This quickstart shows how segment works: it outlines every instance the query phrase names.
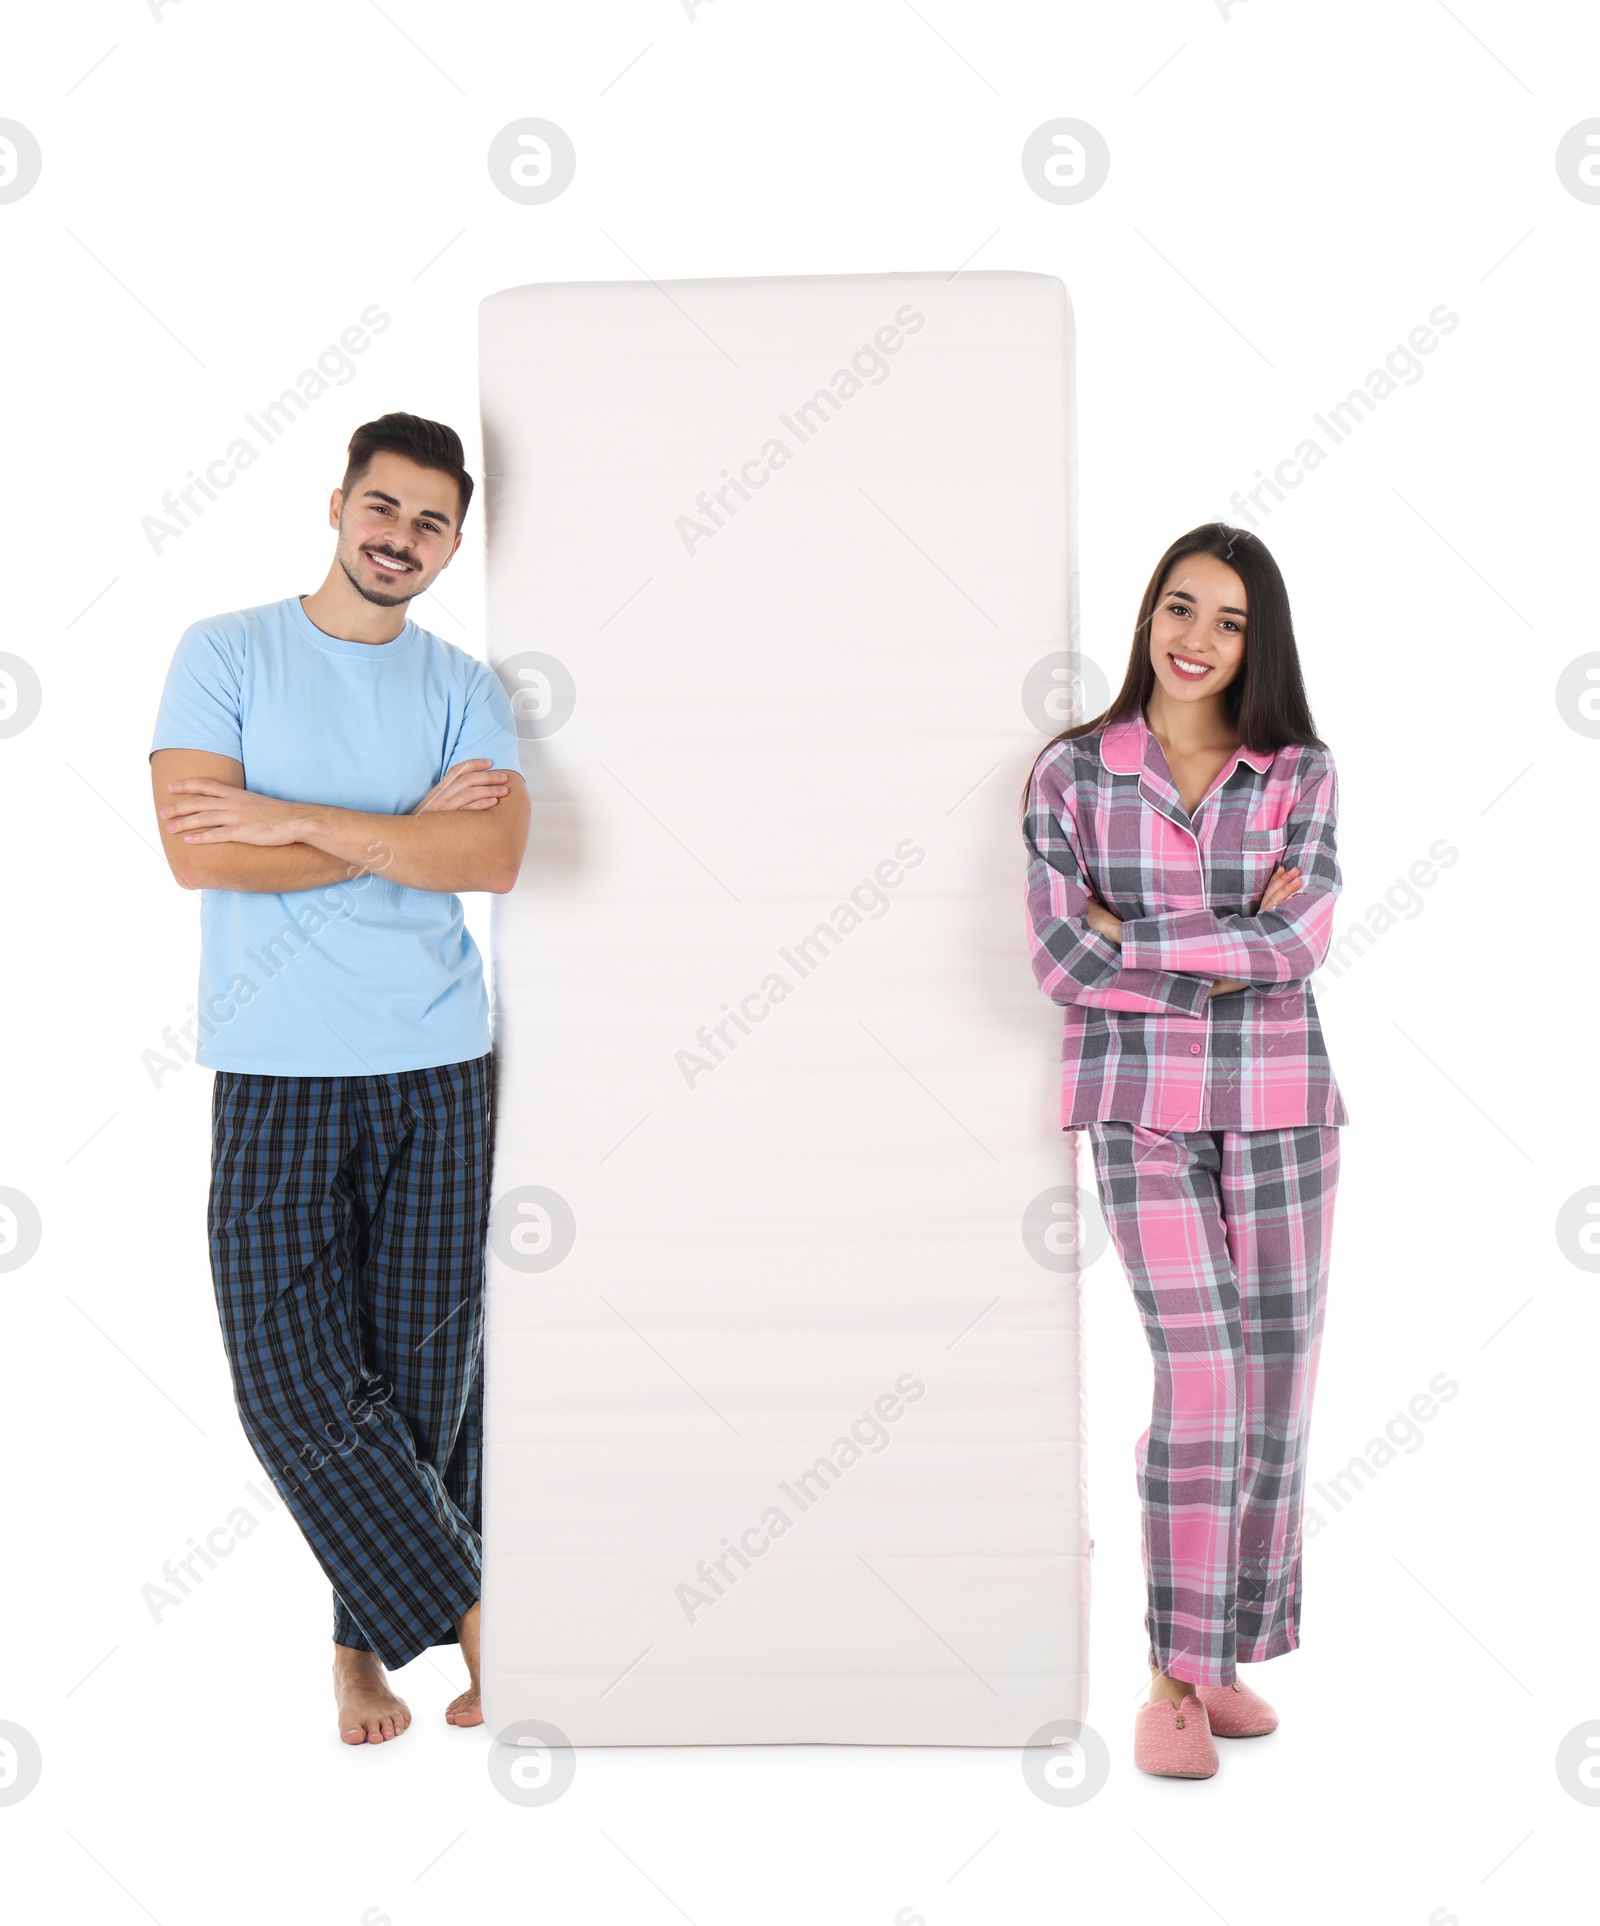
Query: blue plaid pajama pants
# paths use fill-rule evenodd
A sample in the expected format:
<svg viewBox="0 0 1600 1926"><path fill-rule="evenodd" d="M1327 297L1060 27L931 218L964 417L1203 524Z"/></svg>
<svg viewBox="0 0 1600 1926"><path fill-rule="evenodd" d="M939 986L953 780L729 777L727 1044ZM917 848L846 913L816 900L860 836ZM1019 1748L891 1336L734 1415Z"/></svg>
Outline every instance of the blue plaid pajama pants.
<svg viewBox="0 0 1600 1926"><path fill-rule="evenodd" d="M493 1053L476 1059L390 1075L311 1077L215 1072L208 1230L215 1295L240 1418L247 1438L334 1589L333 1638L398 1668L432 1645L459 1642L454 1622L480 1597L483 1276L492 1148Z"/></svg>
<svg viewBox="0 0 1600 1926"><path fill-rule="evenodd" d="M1256 1131L1157 1131L1123 1120L1087 1124L1101 1206L1140 1312L1156 1372L1151 1424L1135 1443L1151 1666L1170 1677L1213 1686L1233 1683L1237 1663L1262 1661L1299 1647L1301 1550L1308 1435L1321 1339L1340 1148L1338 1127L1316 1125Z"/></svg>

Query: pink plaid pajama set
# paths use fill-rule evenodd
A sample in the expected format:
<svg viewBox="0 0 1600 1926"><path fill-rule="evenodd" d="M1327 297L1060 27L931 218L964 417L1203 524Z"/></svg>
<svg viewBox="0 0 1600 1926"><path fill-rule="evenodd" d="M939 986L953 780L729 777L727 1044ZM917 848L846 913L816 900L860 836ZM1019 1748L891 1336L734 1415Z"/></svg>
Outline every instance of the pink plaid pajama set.
<svg viewBox="0 0 1600 1926"><path fill-rule="evenodd" d="M1156 1372L1152 1423L1136 1442L1151 1665L1195 1684L1231 1684L1237 1663L1268 1659L1298 1646L1305 1463L1323 1317L1344 1106L1328 1060L1308 978L1326 956L1340 878L1335 851L1337 772L1324 748L1238 749L1189 817L1157 740L1141 716L1051 746L1033 770L1025 825L1029 946L1039 987L1064 1009L1062 1128L1088 1129L1101 1205L1142 1317ZM1301 867L1301 888L1272 912L1255 913L1278 864ZM1120 949L1084 919L1090 895L1123 920ZM1247 986L1210 998L1210 982L1223 977Z"/></svg>

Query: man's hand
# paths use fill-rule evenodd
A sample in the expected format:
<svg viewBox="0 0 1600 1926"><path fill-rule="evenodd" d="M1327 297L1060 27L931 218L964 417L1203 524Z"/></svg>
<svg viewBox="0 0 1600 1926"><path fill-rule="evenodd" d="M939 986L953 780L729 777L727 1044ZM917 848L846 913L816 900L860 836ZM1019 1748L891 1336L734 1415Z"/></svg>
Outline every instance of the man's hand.
<svg viewBox="0 0 1600 1926"><path fill-rule="evenodd" d="M306 840L299 806L211 778L187 778L169 784L174 800L158 812L165 828L188 843L240 843L260 847L281 847ZM491 809L507 792L507 771L493 769L489 758L477 758L455 765L409 814Z"/></svg>
<svg viewBox="0 0 1600 1926"><path fill-rule="evenodd" d="M358 868L299 843L270 848L248 848L241 844L208 846L187 842L162 811L174 803L176 793L168 785L192 778L210 779L228 791L243 789L246 774L240 760L214 752L168 747L150 754L153 800L162 847L176 881L186 890L221 888L265 892L289 892L341 883L358 873Z"/></svg>
<svg viewBox="0 0 1600 1926"><path fill-rule="evenodd" d="M491 759L485 757L469 760L454 766L439 783L434 786L411 813L417 815L432 811L481 810L493 807L508 791L508 771L491 767Z"/></svg>
<svg viewBox="0 0 1600 1926"><path fill-rule="evenodd" d="M264 796L210 777L187 777L167 784L174 800L157 811L164 828L188 844L241 843L259 847L282 847L305 840L299 805Z"/></svg>
<svg viewBox="0 0 1600 1926"><path fill-rule="evenodd" d="M285 802L247 791L243 765L236 759L198 750L162 749L150 755L153 790L162 843L175 878L184 889L216 888L282 893L341 883L368 871L392 877L397 842L403 866L399 881L425 889L510 889L528 832L529 800L520 773L490 767L488 757L459 762L407 815L390 817ZM417 817L466 814L495 815L495 823L462 838L442 823L412 824ZM498 845L502 851L496 874L483 874L484 852Z"/></svg>

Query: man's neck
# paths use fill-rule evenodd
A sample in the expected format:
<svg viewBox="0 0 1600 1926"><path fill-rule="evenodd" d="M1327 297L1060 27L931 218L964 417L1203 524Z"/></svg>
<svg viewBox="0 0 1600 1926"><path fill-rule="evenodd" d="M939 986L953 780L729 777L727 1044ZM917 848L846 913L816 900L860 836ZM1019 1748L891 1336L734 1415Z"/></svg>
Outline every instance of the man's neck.
<svg viewBox="0 0 1600 1926"><path fill-rule="evenodd" d="M300 598L303 610L312 623L324 633L334 638L370 644L383 644L394 640L400 635L409 617L409 604L384 607L369 602L354 590L336 560L323 583L314 593Z"/></svg>

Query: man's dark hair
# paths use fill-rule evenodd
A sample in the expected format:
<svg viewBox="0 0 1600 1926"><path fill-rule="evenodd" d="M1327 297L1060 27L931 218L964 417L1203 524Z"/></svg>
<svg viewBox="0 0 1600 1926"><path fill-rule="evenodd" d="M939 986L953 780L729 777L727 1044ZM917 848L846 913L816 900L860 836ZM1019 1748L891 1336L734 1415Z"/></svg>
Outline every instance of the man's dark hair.
<svg viewBox="0 0 1600 1926"><path fill-rule="evenodd" d="M348 461L341 487L346 500L369 469L374 455L381 451L400 453L421 466L450 475L456 483L459 497L457 532L463 526L475 485L464 465L464 449L459 435L447 425L405 413L388 413L357 428L348 445Z"/></svg>

